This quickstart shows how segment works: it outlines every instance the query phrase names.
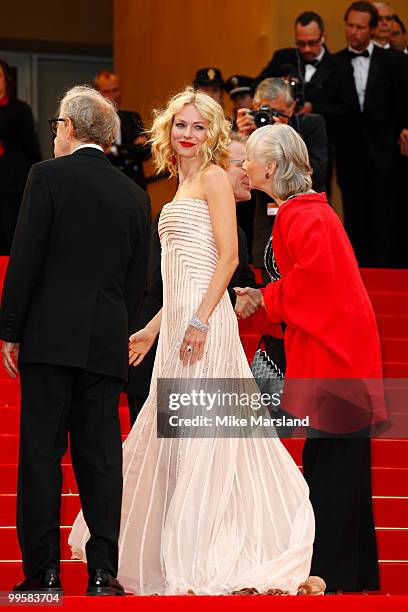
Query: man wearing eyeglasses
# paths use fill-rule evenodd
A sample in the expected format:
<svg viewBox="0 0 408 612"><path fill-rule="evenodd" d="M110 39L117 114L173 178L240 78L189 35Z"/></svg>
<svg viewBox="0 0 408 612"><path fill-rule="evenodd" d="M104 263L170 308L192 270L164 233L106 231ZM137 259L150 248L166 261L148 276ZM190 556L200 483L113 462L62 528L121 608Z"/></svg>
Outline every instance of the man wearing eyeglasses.
<svg viewBox="0 0 408 612"><path fill-rule="evenodd" d="M25 577L13 590L22 592L39 591L54 594L62 593L60 575L60 513L62 478L61 461L70 440L71 457L84 515L91 534L86 546L89 579L87 595L124 595L124 590L116 579L122 490L122 449L118 411L119 397L128 376L128 351L129 321L138 308L145 285L149 240L149 199L145 192L109 162L103 150L112 143L119 120L113 105L91 87L77 86L68 91L61 102L58 117L50 121L54 136L55 159L33 165L28 178L14 238L1 301L0 334L4 366L12 379L20 375L21 393L20 447L17 504L17 527Z"/></svg>
<svg viewBox="0 0 408 612"><path fill-rule="evenodd" d="M328 156L327 175L325 179L326 187L329 196L333 162L333 153L339 118L343 116L345 111L345 104L343 93L345 87L350 78L341 63L330 53L325 45L326 37L324 23L320 15L312 11L307 11L300 14L295 21L295 47L280 49L275 52L271 60L256 79L258 84L267 77L286 77L291 76L298 84L296 88L297 106L297 114L313 113L322 115L325 120L328 139Z"/></svg>
<svg viewBox="0 0 408 612"><path fill-rule="evenodd" d="M372 39L375 44L385 49L390 49L391 47L390 42L392 30L393 15L393 11L388 3L384 2L373 2L372 4L377 8L378 14L378 26L375 28Z"/></svg>

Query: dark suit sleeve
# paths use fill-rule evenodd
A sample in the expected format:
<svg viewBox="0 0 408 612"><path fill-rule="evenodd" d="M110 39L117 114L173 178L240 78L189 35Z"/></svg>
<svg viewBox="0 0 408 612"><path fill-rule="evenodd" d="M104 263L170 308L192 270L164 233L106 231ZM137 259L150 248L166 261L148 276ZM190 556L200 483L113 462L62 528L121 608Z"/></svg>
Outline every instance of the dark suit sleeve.
<svg viewBox="0 0 408 612"><path fill-rule="evenodd" d="M4 340L12 342L20 342L23 328L32 295L37 283L47 249L48 239L53 220L54 207L44 168L41 164L32 166L29 174L14 237L3 289L0 317L0 337Z"/></svg>
<svg viewBox="0 0 408 612"><path fill-rule="evenodd" d="M161 271L161 245L158 230L158 225L160 217L160 212L152 222L151 229L151 237L148 274L147 287L147 293L156 300L161 303L163 302L163 285Z"/></svg>
<svg viewBox="0 0 408 612"><path fill-rule="evenodd" d="M121 115L122 144L118 147L119 153L139 163L149 158L151 154L150 144L135 144L134 141L144 132L144 128L142 120L139 114L135 112L127 112Z"/></svg>
<svg viewBox="0 0 408 612"><path fill-rule="evenodd" d="M137 319L146 285L150 240L150 201L148 196L145 192L140 192L134 206L137 206L133 234L133 254L132 259L128 268L126 291L126 298L129 322L129 333L133 330Z"/></svg>
<svg viewBox="0 0 408 612"><path fill-rule="evenodd" d="M288 75L289 73L294 76L298 76L298 69L296 57L296 51L293 49L288 48L284 49L280 49L275 52L272 58L256 78L256 86L263 80L270 77L280 77Z"/></svg>
<svg viewBox="0 0 408 612"><path fill-rule="evenodd" d="M327 133L324 119L321 115L313 114L307 114L302 117L300 131L308 150L310 162L313 169L313 173L312 177L313 183L313 188L318 192L325 190L325 180L327 173L328 149Z"/></svg>
<svg viewBox="0 0 408 612"><path fill-rule="evenodd" d="M254 274L250 266L249 261L248 246L246 236L242 228L238 226L238 232L240 248L239 255L240 266L238 282L238 286L243 288L248 287L256 288L257 286Z"/></svg>
<svg viewBox="0 0 408 612"><path fill-rule="evenodd" d="M161 245L158 231L159 213L152 222L151 226L149 260L147 278L147 284L140 309L131 330L132 333L144 327L157 313L161 309L163 301L163 286L161 272Z"/></svg>
<svg viewBox="0 0 408 612"><path fill-rule="evenodd" d="M232 277L227 289L229 294L232 305L235 306L236 300L236 294L233 287L256 287L256 283L254 275L249 264L248 247L245 233L239 225L238 227L238 250L239 264L233 276Z"/></svg>
<svg viewBox="0 0 408 612"><path fill-rule="evenodd" d="M326 119L332 123L337 119L341 118L346 114L347 104L346 92L350 91L353 85L352 80L352 75L343 62L333 58L333 64L335 73L332 80L334 81L335 85L333 92L333 96L331 100L327 100L321 99L312 101L313 107L312 113L323 115ZM308 100L308 96L306 92L306 100Z"/></svg>
<svg viewBox="0 0 408 612"><path fill-rule="evenodd" d="M20 142L27 156L31 165L41 161L41 154L38 140L35 129L34 120L30 107L23 102L19 108L19 117L17 122Z"/></svg>

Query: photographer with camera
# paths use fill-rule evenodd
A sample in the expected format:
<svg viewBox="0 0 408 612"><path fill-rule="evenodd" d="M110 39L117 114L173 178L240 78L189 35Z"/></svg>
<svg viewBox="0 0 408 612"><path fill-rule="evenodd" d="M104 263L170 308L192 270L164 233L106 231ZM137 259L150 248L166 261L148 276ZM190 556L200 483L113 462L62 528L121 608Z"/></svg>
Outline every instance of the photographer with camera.
<svg viewBox="0 0 408 612"><path fill-rule="evenodd" d="M239 133L244 136L248 136L259 127L277 122L287 124L296 130L302 137L307 147L311 165L313 170L313 189L318 192L325 191L325 180L327 168L327 138L325 122L322 116L310 113L298 115L294 114L296 104L293 87L286 81L280 78L268 78L261 82L256 89L254 96L253 109L238 109L237 114L237 128ZM271 234L274 217L274 208L268 205L270 198L261 192L257 192L252 255L254 266L264 268L263 258L266 244Z"/></svg>

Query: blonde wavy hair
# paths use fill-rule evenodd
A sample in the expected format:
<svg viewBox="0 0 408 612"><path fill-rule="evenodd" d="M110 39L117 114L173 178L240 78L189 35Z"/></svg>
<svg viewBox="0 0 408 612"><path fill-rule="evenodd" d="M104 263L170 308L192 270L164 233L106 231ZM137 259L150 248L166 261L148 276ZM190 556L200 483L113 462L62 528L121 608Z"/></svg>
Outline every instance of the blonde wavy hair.
<svg viewBox="0 0 408 612"><path fill-rule="evenodd" d="M202 162L199 169L203 169L212 163L220 166L225 169L227 164L229 137L231 127L230 122L226 119L222 108L218 103L205 93L196 91L191 86L169 99L165 110L153 110L154 120L150 132L152 148L152 154L157 173L167 171L173 176L177 176L177 165L172 163L173 150L171 144L171 131L175 115L181 111L186 104L192 104L209 124L206 129L207 135L206 141L198 147L198 156L202 156Z"/></svg>
<svg viewBox="0 0 408 612"><path fill-rule="evenodd" d="M310 165L307 148L301 136L289 125L277 123L271 125L263 126L252 133L248 139L246 145L248 156L266 167L271 162L276 162L276 168L271 177L271 192L274 197L284 200L293 195L306 192L312 188L312 169Z"/></svg>

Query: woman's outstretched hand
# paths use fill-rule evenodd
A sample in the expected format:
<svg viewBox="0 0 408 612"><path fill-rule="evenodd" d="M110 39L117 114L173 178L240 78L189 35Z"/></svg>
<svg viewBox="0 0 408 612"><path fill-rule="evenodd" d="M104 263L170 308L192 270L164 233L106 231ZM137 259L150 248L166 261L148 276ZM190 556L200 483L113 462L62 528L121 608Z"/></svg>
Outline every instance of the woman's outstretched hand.
<svg viewBox="0 0 408 612"><path fill-rule="evenodd" d="M131 335L129 339L129 365L136 366L140 364L144 357L149 351L154 343L157 335L153 333L146 327Z"/></svg>
<svg viewBox="0 0 408 612"><path fill-rule="evenodd" d="M203 355L207 333L201 331L190 325L189 325L187 329L182 343L180 349L180 358L185 366L189 364L191 365L200 360Z"/></svg>

